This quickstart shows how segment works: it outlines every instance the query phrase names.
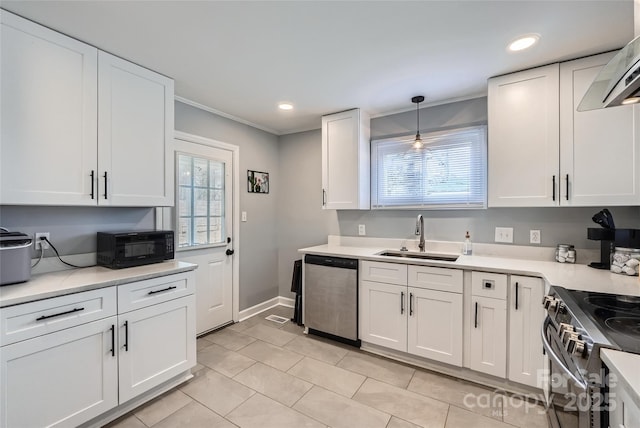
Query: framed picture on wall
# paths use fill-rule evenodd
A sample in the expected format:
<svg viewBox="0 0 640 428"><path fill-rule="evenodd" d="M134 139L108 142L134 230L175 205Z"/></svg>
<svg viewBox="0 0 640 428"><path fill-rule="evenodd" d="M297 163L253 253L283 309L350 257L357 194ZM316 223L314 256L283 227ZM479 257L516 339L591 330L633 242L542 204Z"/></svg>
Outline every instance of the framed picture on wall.
<svg viewBox="0 0 640 428"><path fill-rule="evenodd" d="M269 173L257 171L247 170L247 184L249 193L260 193L269 194Z"/></svg>

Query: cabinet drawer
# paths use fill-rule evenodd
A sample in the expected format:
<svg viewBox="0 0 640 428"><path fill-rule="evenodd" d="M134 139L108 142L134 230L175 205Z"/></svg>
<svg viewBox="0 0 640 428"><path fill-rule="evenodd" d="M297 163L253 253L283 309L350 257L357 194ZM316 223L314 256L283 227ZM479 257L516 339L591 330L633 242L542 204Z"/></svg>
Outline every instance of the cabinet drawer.
<svg viewBox="0 0 640 428"><path fill-rule="evenodd" d="M172 275L129 283L118 286L118 313L124 313L159 303L194 294L194 288L193 272Z"/></svg>
<svg viewBox="0 0 640 428"><path fill-rule="evenodd" d="M458 293L462 293L463 287L463 274L462 270L454 269L410 265L408 268L408 285L414 287L435 290L445 291Z"/></svg>
<svg viewBox="0 0 640 428"><path fill-rule="evenodd" d="M402 285L407 285L407 265L402 264L367 261L362 261L360 267L360 278L363 280L393 284Z"/></svg>
<svg viewBox="0 0 640 428"><path fill-rule="evenodd" d="M107 287L105 288L67 295L3 308L0 312L0 323L1 327L0 342L3 346L93 321L115 315L117 311L116 304L116 287Z"/></svg>
<svg viewBox="0 0 640 428"><path fill-rule="evenodd" d="M472 295L477 296L483 296L498 299L506 300L507 292L507 275L473 271L472 274Z"/></svg>

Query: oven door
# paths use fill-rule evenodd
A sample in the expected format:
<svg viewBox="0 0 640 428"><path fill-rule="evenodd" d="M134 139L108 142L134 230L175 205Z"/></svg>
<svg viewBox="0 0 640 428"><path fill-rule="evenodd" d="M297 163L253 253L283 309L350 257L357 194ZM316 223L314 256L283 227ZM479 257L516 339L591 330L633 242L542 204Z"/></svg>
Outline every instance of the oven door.
<svg viewBox="0 0 640 428"><path fill-rule="evenodd" d="M547 413L551 428L600 428L600 423L593 424L592 403L593 396L591 388L582 376L579 371L562 345L553 321L547 316L543 324L542 333L543 346L549 358L549 399Z"/></svg>

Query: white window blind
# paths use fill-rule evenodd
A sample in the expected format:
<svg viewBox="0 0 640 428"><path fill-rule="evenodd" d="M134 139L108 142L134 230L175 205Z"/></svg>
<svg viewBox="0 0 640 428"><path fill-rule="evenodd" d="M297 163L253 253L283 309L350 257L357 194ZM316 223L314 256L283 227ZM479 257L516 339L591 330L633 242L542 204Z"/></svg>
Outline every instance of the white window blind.
<svg viewBox="0 0 640 428"><path fill-rule="evenodd" d="M413 147L414 139L410 137L372 141L372 177L371 196L373 209L399 208L443 209L486 208L486 171L487 167L486 142L486 126L476 126L422 134L423 146L420 150Z"/></svg>

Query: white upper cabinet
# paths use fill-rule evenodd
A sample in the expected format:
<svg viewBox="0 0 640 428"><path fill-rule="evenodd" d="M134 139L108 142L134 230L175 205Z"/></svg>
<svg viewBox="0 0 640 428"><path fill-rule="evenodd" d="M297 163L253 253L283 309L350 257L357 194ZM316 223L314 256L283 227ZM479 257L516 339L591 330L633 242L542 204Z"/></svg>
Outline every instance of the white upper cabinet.
<svg viewBox="0 0 640 428"><path fill-rule="evenodd" d="M322 116L322 195L323 209L370 209L370 119L366 113L358 109Z"/></svg>
<svg viewBox="0 0 640 428"><path fill-rule="evenodd" d="M627 106L582 112L576 110L584 94L600 70L614 56L614 52L580 59L560 64L560 201L560 205L577 206L589 206L636 205L640 204L640 133L633 124L640 124L640 107Z"/></svg>
<svg viewBox="0 0 640 428"><path fill-rule="evenodd" d="M173 161L169 149L174 125L172 80L136 65L100 51L93 47L5 11L1 11L1 81L0 204L63 205L162 206L173 205Z"/></svg>
<svg viewBox="0 0 640 428"><path fill-rule="evenodd" d="M488 203L489 207L582 206L640 205L640 134L635 127L640 121L640 106L626 106L582 112L576 110L584 94L600 70L614 54L608 53L528 70L490 79L488 83L489 158L488 181Z"/></svg>
<svg viewBox="0 0 640 428"><path fill-rule="evenodd" d="M556 206L558 197L553 183L558 181L559 148L559 104L558 100L559 82L558 64L546 66L489 79L488 88L488 201L489 207L548 206Z"/></svg>
<svg viewBox="0 0 640 428"><path fill-rule="evenodd" d="M99 102L98 169L100 175L99 204L121 206L162 206L173 205L173 159L168 148L173 137L174 119L174 81L169 78L104 52L99 52L98 98Z"/></svg>
<svg viewBox="0 0 640 428"><path fill-rule="evenodd" d="M0 11L1 27L1 75L0 204L83 205L96 205L96 200L91 198L92 181L91 172L97 173L97 49L5 11Z"/></svg>

